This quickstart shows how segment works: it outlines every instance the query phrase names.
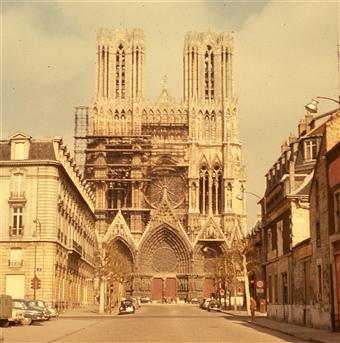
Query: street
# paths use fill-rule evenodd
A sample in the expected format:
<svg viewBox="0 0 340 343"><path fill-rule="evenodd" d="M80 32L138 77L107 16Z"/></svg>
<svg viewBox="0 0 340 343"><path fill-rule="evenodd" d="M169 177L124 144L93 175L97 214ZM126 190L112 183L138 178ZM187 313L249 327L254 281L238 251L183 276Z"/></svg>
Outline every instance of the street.
<svg viewBox="0 0 340 343"><path fill-rule="evenodd" d="M302 342L302 340L257 326L245 321L246 317L232 316L225 313L209 312L198 308L198 305L183 304L179 305L171 304L143 304L134 314L120 315L114 314L110 316L99 316L95 313L85 316L64 316L42 323L35 323L30 326L23 326L19 325L2 329L3 343L26 342L234 342L262 342Z"/></svg>

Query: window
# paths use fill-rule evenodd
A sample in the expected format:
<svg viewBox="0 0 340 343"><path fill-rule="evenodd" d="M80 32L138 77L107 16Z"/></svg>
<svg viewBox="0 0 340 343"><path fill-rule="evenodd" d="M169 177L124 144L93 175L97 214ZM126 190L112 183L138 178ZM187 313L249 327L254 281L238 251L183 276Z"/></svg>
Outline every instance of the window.
<svg viewBox="0 0 340 343"><path fill-rule="evenodd" d="M200 171L199 188L199 203L200 213L208 213L210 208L214 214L221 214L223 210L222 204L223 193L223 189L222 185L223 181L222 176L222 171L217 164L212 170L207 168L206 166L202 166Z"/></svg>
<svg viewBox="0 0 340 343"><path fill-rule="evenodd" d="M278 303L279 299L278 301L278 276L279 275L275 274L274 279L274 291L275 303Z"/></svg>
<svg viewBox="0 0 340 343"><path fill-rule="evenodd" d="M271 229L268 229L267 236L267 252L271 252L272 250L272 234Z"/></svg>
<svg viewBox="0 0 340 343"><path fill-rule="evenodd" d="M23 142L16 142L15 145L14 151L15 151L14 155L14 159L17 160L21 160L25 159L25 143Z"/></svg>
<svg viewBox="0 0 340 343"><path fill-rule="evenodd" d="M11 232L9 233L13 236L16 236L23 235L23 209L20 207L15 207L17 208L13 208L12 223Z"/></svg>
<svg viewBox="0 0 340 343"><path fill-rule="evenodd" d="M270 275L268 278L267 298L267 301L270 303L272 303L273 299L272 298L273 289L272 291L272 278Z"/></svg>
<svg viewBox="0 0 340 343"><path fill-rule="evenodd" d="M307 160L315 160L316 158L317 153L316 146L316 141L314 140L306 140L304 143L304 159Z"/></svg>
<svg viewBox="0 0 340 343"><path fill-rule="evenodd" d="M282 275L283 291L283 304L288 304L288 280L287 273L283 273Z"/></svg>
<svg viewBox="0 0 340 343"><path fill-rule="evenodd" d="M340 232L340 190L334 194L334 221L335 233Z"/></svg>
<svg viewBox="0 0 340 343"><path fill-rule="evenodd" d="M14 173L13 186L13 191L12 193L13 197L23 197L24 195L23 189L24 185L24 175L21 173L16 173L15 175Z"/></svg>
<svg viewBox="0 0 340 343"><path fill-rule="evenodd" d="M277 242L278 256L282 256L283 254L283 222L281 219L281 221L277 223Z"/></svg>
<svg viewBox="0 0 340 343"><path fill-rule="evenodd" d="M321 265L317 265L317 287L318 297L318 301L322 301L322 269Z"/></svg>
<svg viewBox="0 0 340 343"><path fill-rule="evenodd" d="M321 237L320 226L320 222L316 222L316 247L319 248L321 247Z"/></svg>
<svg viewBox="0 0 340 343"><path fill-rule="evenodd" d="M12 248L10 251L10 255L9 266L12 267L22 267L23 263L22 256L22 249L20 248Z"/></svg>

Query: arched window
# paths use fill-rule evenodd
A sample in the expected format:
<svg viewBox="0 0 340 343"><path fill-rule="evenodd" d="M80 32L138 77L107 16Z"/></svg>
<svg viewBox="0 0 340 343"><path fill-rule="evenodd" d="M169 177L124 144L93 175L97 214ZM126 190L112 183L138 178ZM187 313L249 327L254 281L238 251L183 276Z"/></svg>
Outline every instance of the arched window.
<svg viewBox="0 0 340 343"><path fill-rule="evenodd" d="M213 171L212 172L212 209L214 214L221 214L222 212L222 174L220 169L219 166L215 166Z"/></svg>
<svg viewBox="0 0 340 343"><path fill-rule="evenodd" d="M199 207L200 213L205 214L209 212L209 210L214 214L221 214L223 211L223 184L222 171L219 165L215 165L213 169L208 169L205 165L200 168L199 189Z"/></svg>
<svg viewBox="0 0 340 343"><path fill-rule="evenodd" d="M200 171L199 188L199 203L200 213L204 214L208 212L209 206L209 175L206 166L202 166L202 167Z"/></svg>

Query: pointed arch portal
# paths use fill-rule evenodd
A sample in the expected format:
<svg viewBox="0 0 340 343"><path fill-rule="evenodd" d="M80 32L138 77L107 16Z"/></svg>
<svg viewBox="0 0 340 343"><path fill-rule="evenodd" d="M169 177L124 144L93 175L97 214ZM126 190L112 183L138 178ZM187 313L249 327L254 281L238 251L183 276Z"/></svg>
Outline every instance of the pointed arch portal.
<svg viewBox="0 0 340 343"><path fill-rule="evenodd" d="M149 282L152 299L159 300L164 298L169 299L175 299L180 291L184 293L188 290L183 285L187 283L187 279L190 269L190 248L185 245L182 237L172 228L166 225L162 225L157 229L152 231L145 241L140 250L139 257L139 274L146 275L150 275Z"/></svg>

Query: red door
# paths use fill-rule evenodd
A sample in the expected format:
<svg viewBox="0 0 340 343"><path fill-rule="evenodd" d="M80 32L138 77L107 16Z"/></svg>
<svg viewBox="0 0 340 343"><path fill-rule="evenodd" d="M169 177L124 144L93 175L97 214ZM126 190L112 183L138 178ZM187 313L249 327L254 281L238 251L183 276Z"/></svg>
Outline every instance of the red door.
<svg viewBox="0 0 340 343"><path fill-rule="evenodd" d="M167 278L166 281L166 290L165 295L167 299L172 298L174 301L176 298L176 279L174 278Z"/></svg>
<svg viewBox="0 0 340 343"><path fill-rule="evenodd" d="M214 279L205 279L204 284L204 297L208 298L211 297L211 293L214 293L215 291L214 283Z"/></svg>
<svg viewBox="0 0 340 343"><path fill-rule="evenodd" d="M152 299L153 300L161 300L163 296L163 282L162 278L154 278L153 281Z"/></svg>

